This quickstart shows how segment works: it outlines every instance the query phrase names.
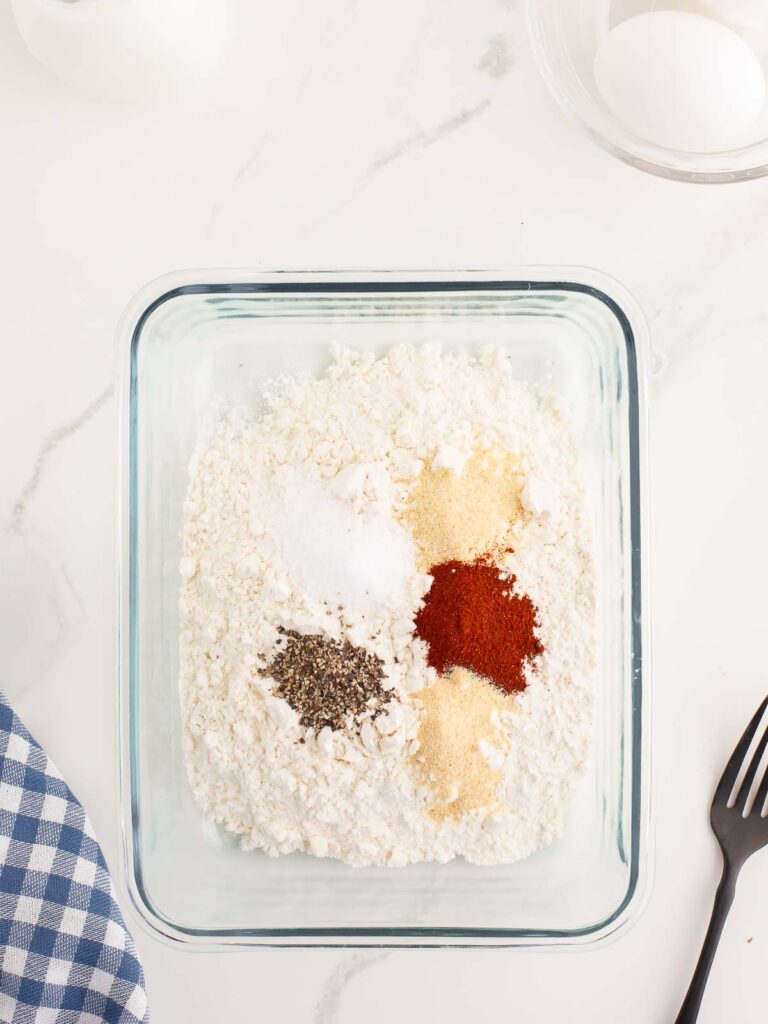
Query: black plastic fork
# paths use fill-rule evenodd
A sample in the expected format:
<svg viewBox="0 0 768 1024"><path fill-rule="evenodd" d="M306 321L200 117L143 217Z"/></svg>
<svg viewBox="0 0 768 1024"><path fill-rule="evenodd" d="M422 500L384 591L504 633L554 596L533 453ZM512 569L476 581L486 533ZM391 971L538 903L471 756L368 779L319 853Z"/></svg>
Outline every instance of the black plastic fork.
<svg viewBox="0 0 768 1024"><path fill-rule="evenodd" d="M768 746L768 725L763 733L738 789L734 791L749 750L761 724L768 704L767 696L744 733L727 765L714 797L710 815L711 826L720 845L723 857L723 873L717 892L711 920L695 972L676 1024L693 1024L697 1020L706 984L726 919L734 898L738 875L745 861L754 853L768 843L768 817L762 815L768 796L768 769L765 770L748 813L748 803L762 759Z"/></svg>

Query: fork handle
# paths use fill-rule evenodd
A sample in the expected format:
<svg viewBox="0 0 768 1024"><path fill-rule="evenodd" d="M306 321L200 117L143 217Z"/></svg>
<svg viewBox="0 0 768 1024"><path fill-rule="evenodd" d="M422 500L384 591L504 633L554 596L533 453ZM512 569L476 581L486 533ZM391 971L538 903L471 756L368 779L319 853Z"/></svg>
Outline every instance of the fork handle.
<svg viewBox="0 0 768 1024"><path fill-rule="evenodd" d="M705 988L724 926L734 898L739 867L726 861L716 895L710 923L699 959L687 994L675 1024L693 1024L697 1020Z"/></svg>

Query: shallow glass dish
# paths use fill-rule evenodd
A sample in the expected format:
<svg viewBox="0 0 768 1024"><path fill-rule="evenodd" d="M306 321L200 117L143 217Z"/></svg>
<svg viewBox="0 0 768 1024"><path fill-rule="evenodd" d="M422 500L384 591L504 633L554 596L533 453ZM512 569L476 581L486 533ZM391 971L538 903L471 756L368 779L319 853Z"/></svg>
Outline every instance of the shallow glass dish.
<svg viewBox="0 0 768 1024"><path fill-rule="evenodd" d="M652 143L630 132L604 103L593 76L594 57L600 40L614 25L630 16L661 7L676 7L674 3L659 5L648 0L527 0L530 35L539 68L552 94L564 111L578 119L594 139L615 156L640 169L671 179L703 183L721 183L747 180L768 174L768 103L750 135L750 144L719 152L705 153L676 150ZM765 33L739 29L753 48L768 78L768 53Z"/></svg>
<svg viewBox="0 0 768 1024"><path fill-rule="evenodd" d="M121 328L121 438L122 466L119 661L121 778L126 884L141 917L160 936L197 945L513 945L594 943L620 932L638 912L649 876L648 697L643 524L643 361L646 329L635 303L617 284L591 271L520 270L491 273L419 274L179 274L151 284L130 305ZM241 851L235 841L205 819L186 784L177 693L180 530L189 459L210 404L223 397L253 401L254 385L282 371L319 374L327 363L332 340L381 354L394 343L438 341L447 347L503 346L520 378L565 396L582 453L595 536L598 583L599 654L592 758L569 809L564 836L549 848L512 866L480 867L463 862L363 869L298 854L276 858Z"/></svg>

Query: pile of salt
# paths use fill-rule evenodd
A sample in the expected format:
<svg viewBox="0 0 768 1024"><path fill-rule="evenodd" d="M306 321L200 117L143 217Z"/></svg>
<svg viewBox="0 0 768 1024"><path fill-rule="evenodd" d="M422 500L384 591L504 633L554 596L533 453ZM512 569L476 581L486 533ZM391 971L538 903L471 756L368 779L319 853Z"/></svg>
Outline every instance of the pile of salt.
<svg viewBox="0 0 768 1024"><path fill-rule="evenodd" d="M356 611L373 613L387 609L394 610L411 605L409 595L417 572L414 545L407 531L396 521L377 514L360 513L335 495L321 483L292 472L279 474L276 490L276 501L272 509L270 526L286 569L306 593L317 600Z"/></svg>

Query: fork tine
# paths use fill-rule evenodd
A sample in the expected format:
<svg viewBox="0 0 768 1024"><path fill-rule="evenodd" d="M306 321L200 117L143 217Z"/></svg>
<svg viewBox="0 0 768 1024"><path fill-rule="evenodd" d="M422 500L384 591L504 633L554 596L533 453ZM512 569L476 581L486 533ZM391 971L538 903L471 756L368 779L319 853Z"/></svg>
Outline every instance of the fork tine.
<svg viewBox="0 0 768 1024"><path fill-rule="evenodd" d="M733 754L728 762L715 794L714 803L727 803L729 799L750 745L756 733L768 705L768 697L766 697L761 704L740 740Z"/></svg>
<svg viewBox="0 0 768 1024"><path fill-rule="evenodd" d="M762 813L762 811L768 797L768 766L765 771L761 782L757 790L755 800L752 809L752 813L756 813L759 817Z"/></svg>
<svg viewBox="0 0 768 1024"><path fill-rule="evenodd" d="M751 789L756 775L762 761L763 756L768 745L768 726L764 732L756 749L743 780L737 796L734 805L742 814L745 810Z"/></svg>

